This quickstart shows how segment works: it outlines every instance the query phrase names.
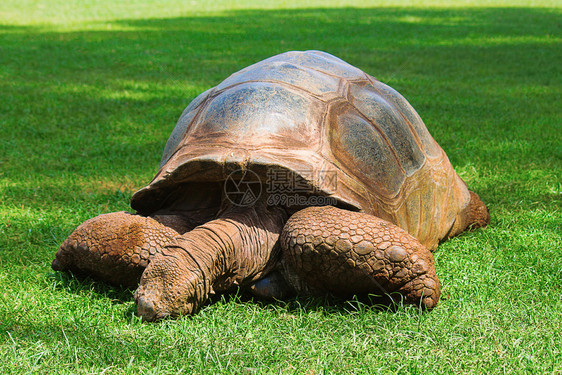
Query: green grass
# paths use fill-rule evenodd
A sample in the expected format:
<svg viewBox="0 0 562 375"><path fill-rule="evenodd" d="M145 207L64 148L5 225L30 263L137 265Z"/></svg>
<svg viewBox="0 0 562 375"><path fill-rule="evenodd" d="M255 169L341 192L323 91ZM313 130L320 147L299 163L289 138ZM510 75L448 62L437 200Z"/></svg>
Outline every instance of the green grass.
<svg viewBox="0 0 562 375"><path fill-rule="evenodd" d="M367 1L284 1L261 6L259 1L214 1L207 6L195 1L50 1L12 0L0 4L0 359L1 373L244 373L562 373L562 210L562 9L549 1L457 2L387 1L376 7ZM299 300L269 305L237 296L220 298L193 317L144 325L134 314L133 293L52 272L49 265L60 243L81 222L100 213L127 209L130 195L154 176L166 140L183 108L198 94L243 67L274 54L291 50L318 49L333 53L396 88L411 101L460 174L491 208L492 222L488 229L468 233L442 244L436 252L437 271L444 287L440 305L428 314L407 306L392 312L355 303L332 305L321 301Z"/></svg>

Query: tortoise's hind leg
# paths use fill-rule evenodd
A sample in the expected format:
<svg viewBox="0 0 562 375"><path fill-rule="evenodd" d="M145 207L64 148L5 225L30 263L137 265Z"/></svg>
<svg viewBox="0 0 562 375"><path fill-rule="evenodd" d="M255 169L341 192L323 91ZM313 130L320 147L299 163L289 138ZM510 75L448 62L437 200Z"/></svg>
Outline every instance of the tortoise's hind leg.
<svg viewBox="0 0 562 375"><path fill-rule="evenodd" d="M490 222L490 215L488 209L477 194L469 190L470 196L470 200L467 206L460 212L459 212L447 237L453 237L461 233L466 230L474 229L487 226Z"/></svg>
<svg viewBox="0 0 562 375"><path fill-rule="evenodd" d="M125 212L116 212L98 216L84 222L66 239L60 247L52 264L52 268L57 271L70 271L78 274L90 276L114 285L118 285L126 287L137 287L141 275L151 258L163 247L177 237L178 233L169 227L160 223L152 218L135 215Z"/></svg>
<svg viewBox="0 0 562 375"><path fill-rule="evenodd" d="M486 206L477 194L471 191L470 190L470 195L471 199L464 213L464 219L466 227L472 229L483 227L487 226L490 222L490 217L489 212Z"/></svg>
<svg viewBox="0 0 562 375"><path fill-rule="evenodd" d="M285 225L281 237L283 255L288 271L298 275L299 282L294 282L294 278L286 277L298 291L306 284L316 291L321 291L344 297L369 294L390 294L397 292L404 296L405 302L421 305L426 308L435 308L440 296L440 284L435 272L433 255L412 236L394 224L367 214L349 211L327 206L325 207L309 207L294 214Z"/></svg>

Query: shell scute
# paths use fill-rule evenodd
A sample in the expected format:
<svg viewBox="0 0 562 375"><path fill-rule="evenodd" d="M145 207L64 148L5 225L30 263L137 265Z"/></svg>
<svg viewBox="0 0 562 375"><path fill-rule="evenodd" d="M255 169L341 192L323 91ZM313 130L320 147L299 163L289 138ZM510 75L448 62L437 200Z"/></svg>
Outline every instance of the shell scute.
<svg viewBox="0 0 562 375"><path fill-rule="evenodd" d="M316 132L308 127L314 114L310 112L314 107L311 103L311 98L288 88L274 83L264 82L252 82L240 84L225 91L212 98L207 105L201 112L187 135L193 138L206 138L214 134L227 134L232 143L248 144L248 142L255 145L267 138L276 138L284 136L300 142L313 143L318 141Z"/></svg>
<svg viewBox="0 0 562 375"><path fill-rule="evenodd" d="M401 115L411 126L421 142L424 152L431 157L438 157L442 156L442 151L440 147L430 134L422 120L415 110L401 94L389 86L372 78L370 79L374 87L391 103L397 108Z"/></svg>
<svg viewBox="0 0 562 375"><path fill-rule="evenodd" d="M328 75L344 78L348 80L365 79L366 75L363 71L332 55L321 51L308 51L305 53L293 51L278 55L263 61L285 61L290 63L322 72Z"/></svg>
<svg viewBox="0 0 562 375"><path fill-rule="evenodd" d="M276 82L282 85L286 84L298 90L305 91L317 96L324 95L338 90L339 83L339 79L324 74L314 70L285 61L266 61L255 65L250 69L245 69L232 75L216 87L219 91L238 84L251 81L268 82Z"/></svg>
<svg viewBox="0 0 562 375"><path fill-rule="evenodd" d="M178 147L181 142L184 138L187 131L194 117L198 111L201 104L205 102L215 89L211 88L200 94L194 99L191 102L185 109L181 115L166 144L163 153L161 160L160 167L162 167Z"/></svg>
<svg viewBox="0 0 562 375"><path fill-rule="evenodd" d="M176 150L184 138L187 130L197 112L198 111L192 111L188 112L184 112L178 121L169 138L164 149L160 165L160 167L164 166L165 164Z"/></svg>
<svg viewBox="0 0 562 375"><path fill-rule="evenodd" d="M393 196L398 193L406 176L392 150L390 146L381 133L366 119L352 109L342 111L332 118L330 122L331 128L331 145L332 151L336 157L350 173L365 181L368 186L372 186L380 194L387 196Z"/></svg>
<svg viewBox="0 0 562 375"><path fill-rule="evenodd" d="M365 117L369 119L378 132L385 138L389 146L394 152L399 161L400 166L404 169L407 175L410 176L422 166L425 161L425 156L416 141L415 136L400 113L391 102L387 101L371 84L364 85L355 84L350 87L349 94L349 98L354 105Z"/></svg>

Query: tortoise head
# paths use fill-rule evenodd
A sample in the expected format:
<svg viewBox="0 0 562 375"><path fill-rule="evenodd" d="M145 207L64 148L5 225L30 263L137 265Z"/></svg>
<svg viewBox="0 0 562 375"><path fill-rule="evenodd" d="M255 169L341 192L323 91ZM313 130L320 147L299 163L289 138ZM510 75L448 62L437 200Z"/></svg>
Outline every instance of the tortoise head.
<svg viewBox="0 0 562 375"><path fill-rule="evenodd" d="M165 318L169 316L173 317L195 313L207 298L210 287L203 272L195 262L189 256L186 252L176 248L172 245L166 248L152 260L142 276L134 297L137 304L138 314L145 320L150 321Z"/></svg>

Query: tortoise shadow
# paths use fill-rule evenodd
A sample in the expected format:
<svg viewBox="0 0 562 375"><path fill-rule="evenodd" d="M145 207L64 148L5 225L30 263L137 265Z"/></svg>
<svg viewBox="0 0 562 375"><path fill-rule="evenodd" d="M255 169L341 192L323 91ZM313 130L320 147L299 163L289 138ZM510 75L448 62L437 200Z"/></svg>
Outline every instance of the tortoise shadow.
<svg viewBox="0 0 562 375"><path fill-rule="evenodd" d="M280 311L292 314L306 312L319 312L340 315L365 311L388 312L395 312L404 307L401 296L397 294L352 296L354 297L346 299L328 295L318 297L300 296L294 296L281 300L256 297L244 288L237 288L227 293L218 293L210 297L207 302L203 304L202 309L217 304L252 304L263 310L272 311ZM98 300L109 300L111 304L121 305L133 300L134 289L114 286L81 274L61 272L53 272L46 277L56 282L56 289ZM132 305L124 312L123 317L127 318L136 313L136 305Z"/></svg>
<svg viewBox="0 0 562 375"><path fill-rule="evenodd" d="M277 311L281 310L287 313L310 312L319 312L330 314L340 315L365 311L390 312L396 312L404 307L402 296L397 293L382 295L369 294L371 295L354 296L351 298L340 298L332 295L318 296L300 296L296 295L282 300L256 297L248 291L240 288L230 293L218 294L209 299L207 305L211 305L215 303L230 303L253 304L264 310L273 311Z"/></svg>
<svg viewBox="0 0 562 375"><path fill-rule="evenodd" d="M114 286L79 273L53 271L45 277L55 282L55 289L62 290L78 295L84 295L97 300L104 299L108 300L113 304L123 304L130 301L133 297L134 289Z"/></svg>

